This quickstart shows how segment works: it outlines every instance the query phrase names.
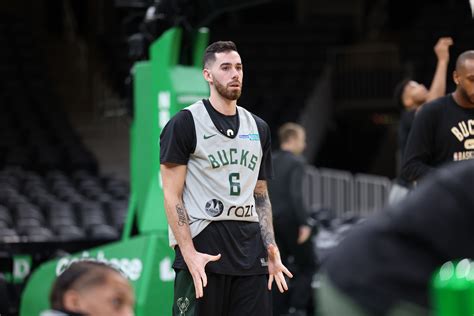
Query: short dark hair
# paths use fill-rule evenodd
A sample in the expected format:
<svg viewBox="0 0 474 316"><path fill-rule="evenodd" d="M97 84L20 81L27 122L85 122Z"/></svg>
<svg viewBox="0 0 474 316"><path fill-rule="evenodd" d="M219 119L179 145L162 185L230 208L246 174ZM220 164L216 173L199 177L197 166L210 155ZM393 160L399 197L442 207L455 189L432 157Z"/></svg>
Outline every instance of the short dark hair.
<svg viewBox="0 0 474 316"><path fill-rule="evenodd" d="M474 59L474 50L468 50L470 51L466 51L459 55L456 62L456 71L459 71L460 67L461 67L464 65L465 61L469 59L472 60Z"/></svg>
<svg viewBox="0 0 474 316"><path fill-rule="evenodd" d="M279 128L278 133L278 134L280 145L287 142L292 138L294 138L298 136L298 132L300 131L304 131L304 128L300 125L296 123L289 122L284 124Z"/></svg>
<svg viewBox="0 0 474 316"><path fill-rule="evenodd" d="M53 285L50 295L50 302L51 308L58 310L65 310L64 305L64 294L71 289L84 288L104 283L108 272L115 272L121 274L119 270L117 270L111 266L104 263L89 260L87 261L81 261L72 263L63 273L58 276Z"/></svg>
<svg viewBox="0 0 474 316"><path fill-rule="evenodd" d="M408 78L404 78L406 79L401 80L396 86L394 90L394 102L396 106L400 108L404 108L406 106L405 105L403 101L403 96L404 90L406 86L412 79Z"/></svg>
<svg viewBox="0 0 474 316"><path fill-rule="evenodd" d="M206 49L203 58L203 65L204 69L209 63L214 62L216 58L215 55L217 53L225 52L229 51L233 51L237 52L237 48L234 42L230 41L218 41L209 45Z"/></svg>

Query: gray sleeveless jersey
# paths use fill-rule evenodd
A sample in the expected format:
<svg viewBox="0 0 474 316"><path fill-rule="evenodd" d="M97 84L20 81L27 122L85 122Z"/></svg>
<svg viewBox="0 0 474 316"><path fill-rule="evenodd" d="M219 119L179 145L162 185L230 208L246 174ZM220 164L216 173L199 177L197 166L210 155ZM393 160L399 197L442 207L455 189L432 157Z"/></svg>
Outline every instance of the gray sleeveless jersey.
<svg viewBox="0 0 474 316"><path fill-rule="evenodd" d="M183 194L184 205L189 215L191 235L194 239L203 229L213 221L233 220L258 222L258 216L255 209L254 191L258 177L262 156L262 148L256 122L252 114L243 108L237 107L240 124L237 136L232 139L221 134L214 125L202 101L199 101L186 108L192 114L195 126L196 138L196 149L190 156L187 166L187 172ZM169 228L170 241L172 247L178 243Z"/></svg>

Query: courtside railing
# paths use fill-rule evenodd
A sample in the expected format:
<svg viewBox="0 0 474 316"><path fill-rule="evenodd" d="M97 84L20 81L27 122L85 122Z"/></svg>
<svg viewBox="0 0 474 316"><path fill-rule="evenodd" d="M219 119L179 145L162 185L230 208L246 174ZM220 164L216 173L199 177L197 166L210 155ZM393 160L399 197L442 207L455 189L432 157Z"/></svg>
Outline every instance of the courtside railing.
<svg viewBox="0 0 474 316"><path fill-rule="evenodd" d="M303 184L305 204L312 210L325 209L332 211L335 217L340 218L344 218L353 216L364 217L381 210L385 207L388 201L388 197L391 187L391 182L389 178L381 176L365 174L358 174L354 175L347 171L324 168L318 169L310 165L303 180Z"/></svg>
<svg viewBox="0 0 474 316"><path fill-rule="evenodd" d="M362 216L367 216L383 208L387 203L389 194L391 187L391 182L388 178L380 176L363 174L356 174L354 178L354 203L355 211Z"/></svg>

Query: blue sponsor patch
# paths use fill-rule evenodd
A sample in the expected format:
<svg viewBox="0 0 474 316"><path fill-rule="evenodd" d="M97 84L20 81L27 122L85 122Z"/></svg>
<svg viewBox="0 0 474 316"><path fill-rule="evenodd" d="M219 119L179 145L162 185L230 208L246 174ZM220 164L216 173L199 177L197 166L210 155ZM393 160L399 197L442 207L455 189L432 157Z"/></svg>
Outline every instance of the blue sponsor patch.
<svg viewBox="0 0 474 316"><path fill-rule="evenodd" d="M254 141L258 141L260 140L259 135L260 134L249 134L249 139Z"/></svg>
<svg viewBox="0 0 474 316"><path fill-rule="evenodd" d="M260 140L259 135L260 134L243 134L239 135L239 138L242 139L248 139L252 141L258 141Z"/></svg>

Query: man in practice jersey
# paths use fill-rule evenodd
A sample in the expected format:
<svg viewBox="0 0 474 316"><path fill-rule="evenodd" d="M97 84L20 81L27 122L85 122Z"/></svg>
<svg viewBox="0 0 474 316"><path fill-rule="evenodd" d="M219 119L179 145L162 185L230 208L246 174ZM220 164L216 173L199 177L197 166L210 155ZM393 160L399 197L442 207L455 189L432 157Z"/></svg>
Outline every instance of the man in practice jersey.
<svg viewBox="0 0 474 316"><path fill-rule="evenodd" d="M176 272L173 315L202 315L209 316L238 315L272 315L271 287L274 280L281 293L288 289L285 278L293 276L282 263L275 241L272 223L272 212L267 190L267 179L272 178L270 130L267 124L261 119L236 104L241 93L243 78L243 68L240 56L234 43L220 41L212 44L205 50L203 75L210 87L210 97L195 103L176 114L164 128L160 138L160 159L166 212L170 229L170 245L175 248L176 256L173 266Z"/></svg>

